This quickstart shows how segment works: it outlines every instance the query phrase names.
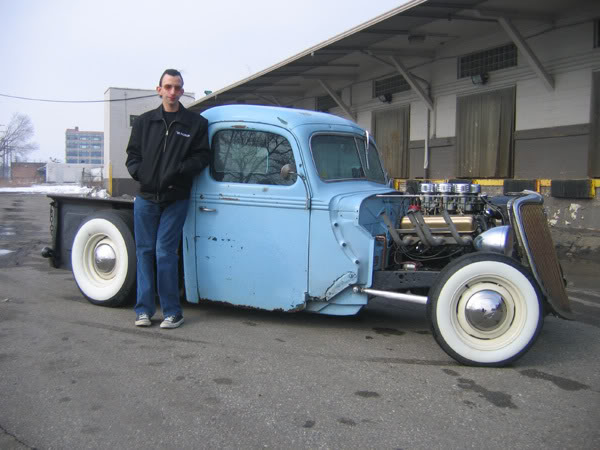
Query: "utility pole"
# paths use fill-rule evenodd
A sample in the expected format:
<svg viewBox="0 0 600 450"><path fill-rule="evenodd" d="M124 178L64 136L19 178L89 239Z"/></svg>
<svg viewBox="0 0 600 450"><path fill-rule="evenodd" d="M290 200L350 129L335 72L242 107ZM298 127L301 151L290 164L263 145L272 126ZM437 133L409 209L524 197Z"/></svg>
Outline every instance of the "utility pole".
<svg viewBox="0 0 600 450"><path fill-rule="evenodd" d="M3 178L7 178L7 157L8 149L5 142L6 130L5 130L3 135L0 139L0 153L2 156L2 176ZM0 124L0 127L6 127L6 125L4 124Z"/></svg>

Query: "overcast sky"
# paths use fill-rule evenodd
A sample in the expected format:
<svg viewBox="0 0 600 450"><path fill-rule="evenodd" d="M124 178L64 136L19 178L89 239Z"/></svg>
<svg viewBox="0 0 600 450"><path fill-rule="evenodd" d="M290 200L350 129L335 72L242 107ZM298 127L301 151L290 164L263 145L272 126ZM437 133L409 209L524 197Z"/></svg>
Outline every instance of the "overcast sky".
<svg viewBox="0 0 600 450"><path fill-rule="evenodd" d="M173 1L139 0L0 0L0 54L2 62L0 94L34 98L62 100L102 100L107 87L154 89L163 70L171 66L183 72L186 90L200 98L205 90L215 91L269 67L351 28L403 4L406 0L303 0L294 2L269 0ZM104 131L104 103L72 104L36 102L0 97L0 124L7 124L13 113L25 113L32 119L35 129L35 140L41 149L29 157L29 161L45 161L52 156L64 161L65 129L77 126L83 130Z"/></svg>

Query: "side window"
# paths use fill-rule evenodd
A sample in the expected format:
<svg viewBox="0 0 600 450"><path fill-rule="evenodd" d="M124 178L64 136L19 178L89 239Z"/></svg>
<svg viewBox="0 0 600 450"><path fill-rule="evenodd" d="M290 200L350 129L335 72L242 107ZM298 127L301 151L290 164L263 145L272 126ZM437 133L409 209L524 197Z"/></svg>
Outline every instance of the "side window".
<svg viewBox="0 0 600 450"><path fill-rule="evenodd" d="M295 163L291 146L287 139L279 135L267 132L248 130L229 129L217 132L213 138L213 163L211 167L212 176L216 181L253 184L290 185L294 183L296 177L291 177L285 180L280 176L281 168L286 164L291 164L295 171Z"/></svg>

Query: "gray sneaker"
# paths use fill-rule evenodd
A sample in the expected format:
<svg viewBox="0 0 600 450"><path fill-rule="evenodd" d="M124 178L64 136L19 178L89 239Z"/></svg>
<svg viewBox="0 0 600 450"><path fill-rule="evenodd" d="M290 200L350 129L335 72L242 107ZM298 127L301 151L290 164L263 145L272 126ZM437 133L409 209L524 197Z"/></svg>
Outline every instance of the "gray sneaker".
<svg viewBox="0 0 600 450"><path fill-rule="evenodd" d="M179 314L175 316L167 316L160 325L160 328L166 328L171 329L176 328L183 324L184 320L183 315Z"/></svg>
<svg viewBox="0 0 600 450"><path fill-rule="evenodd" d="M146 327L151 325L150 315L143 313L142 314L138 314L136 317L135 324L137 326L142 326Z"/></svg>

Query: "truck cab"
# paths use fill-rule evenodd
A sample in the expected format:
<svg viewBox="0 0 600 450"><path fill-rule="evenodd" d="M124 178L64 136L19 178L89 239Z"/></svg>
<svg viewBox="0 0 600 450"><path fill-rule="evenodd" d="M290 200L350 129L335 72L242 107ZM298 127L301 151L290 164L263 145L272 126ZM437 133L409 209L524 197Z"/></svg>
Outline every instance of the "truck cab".
<svg viewBox="0 0 600 450"><path fill-rule="evenodd" d="M210 109L203 114L209 121L209 137L214 156L211 166L197 177L192 189L189 215L184 228L184 262L187 301L196 302L206 299L271 310L293 311L302 310L331 314L356 314L367 302L367 294L353 292L350 286L358 284L371 285L375 253L375 237L358 224L361 205L366 198L391 191L374 143L366 144L369 135L350 121L324 113L254 106L226 106Z"/></svg>

